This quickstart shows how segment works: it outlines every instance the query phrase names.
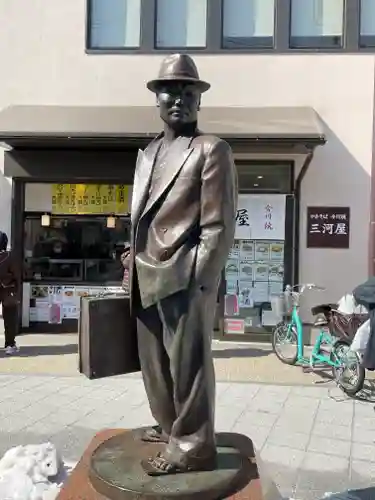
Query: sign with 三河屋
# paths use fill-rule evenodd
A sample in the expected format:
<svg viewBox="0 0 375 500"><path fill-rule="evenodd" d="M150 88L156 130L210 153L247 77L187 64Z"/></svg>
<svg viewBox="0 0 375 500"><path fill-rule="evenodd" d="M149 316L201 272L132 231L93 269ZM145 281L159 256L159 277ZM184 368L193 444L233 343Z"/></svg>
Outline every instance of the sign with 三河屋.
<svg viewBox="0 0 375 500"><path fill-rule="evenodd" d="M130 212L129 201L131 187L126 185L120 184L106 185L108 184L52 184L52 214L124 214Z"/></svg>
<svg viewBox="0 0 375 500"><path fill-rule="evenodd" d="M307 207L307 248L327 248L348 249L350 241L350 207L320 207Z"/></svg>
<svg viewBox="0 0 375 500"><path fill-rule="evenodd" d="M270 194L259 195L255 194L239 194L237 207L236 224L235 239L285 240L285 221L286 199L286 195Z"/></svg>

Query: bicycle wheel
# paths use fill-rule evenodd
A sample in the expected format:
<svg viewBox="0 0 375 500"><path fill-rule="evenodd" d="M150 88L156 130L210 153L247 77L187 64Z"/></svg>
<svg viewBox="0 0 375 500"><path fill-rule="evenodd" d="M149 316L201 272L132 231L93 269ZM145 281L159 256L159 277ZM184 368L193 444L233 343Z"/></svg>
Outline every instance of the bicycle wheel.
<svg viewBox="0 0 375 500"><path fill-rule="evenodd" d="M273 332L272 339L272 346L275 353L278 359L285 364L291 365L295 365L297 361L298 357L298 338L296 328L292 325L289 329L289 324L285 322L279 322L276 326Z"/></svg>
<svg viewBox="0 0 375 500"><path fill-rule="evenodd" d="M350 351L350 346L346 341L338 340L333 346L331 355L333 360L337 360L340 361L341 366L332 368L334 377L339 387L349 396L353 396L363 389L365 377L365 370L362 365L358 353Z"/></svg>

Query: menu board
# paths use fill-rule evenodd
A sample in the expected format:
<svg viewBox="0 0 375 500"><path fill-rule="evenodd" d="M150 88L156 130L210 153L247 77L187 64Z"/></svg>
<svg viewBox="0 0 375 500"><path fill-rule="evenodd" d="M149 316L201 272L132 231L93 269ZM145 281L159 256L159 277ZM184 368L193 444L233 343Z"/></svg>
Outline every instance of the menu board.
<svg viewBox="0 0 375 500"><path fill-rule="evenodd" d="M239 308L252 308L259 304L271 302L271 296L280 294L282 292L284 279L284 241L236 239L232 248L227 262L225 271L226 279L226 296L237 296Z"/></svg>
<svg viewBox="0 0 375 500"><path fill-rule="evenodd" d="M52 184L52 214L124 214L130 211L130 203L129 199L131 187L123 184L114 185L92 184Z"/></svg>
<svg viewBox="0 0 375 500"><path fill-rule="evenodd" d="M53 324L60 323L65 319L78 319L80 312L80 298L84 296L93 296L105 293L118 293L123 291L122 287L99 287L77 286L63 286L33 285L30 286L30 297L29 322L47 322Z"/></svg>

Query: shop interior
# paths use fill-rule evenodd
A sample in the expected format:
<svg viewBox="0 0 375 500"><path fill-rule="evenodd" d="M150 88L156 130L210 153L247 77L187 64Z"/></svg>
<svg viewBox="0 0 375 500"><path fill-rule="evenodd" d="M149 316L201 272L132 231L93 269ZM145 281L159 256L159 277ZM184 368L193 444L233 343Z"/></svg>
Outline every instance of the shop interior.
<svg viewBox="0 0 375 500"><path fill-rule="evenodd" d="M53 332L55 326L65 331L77 331L77 322L79 318L81 297L91 295L95 296L111 292L128 292L121 256L130 242L130 187L122 184L73 184L27 183L25 187L25 209L23 215L23 277L22 322L23 328L38 331L49 329Z"/></svg>
<svg viewBox="0 0 375 500"><path fill-rule="evenodd" d="M26 214L24 222L24 281L31 281L73 283L82 283L115 285L121 283L123 274L123 269L120 258L130 239L130 217L117 217L114 221L114 227L108 227L108 217L95 215L95 216L74 215L64 216L49 216L49 225L43 225L43 216L36 214Z"/></svg>

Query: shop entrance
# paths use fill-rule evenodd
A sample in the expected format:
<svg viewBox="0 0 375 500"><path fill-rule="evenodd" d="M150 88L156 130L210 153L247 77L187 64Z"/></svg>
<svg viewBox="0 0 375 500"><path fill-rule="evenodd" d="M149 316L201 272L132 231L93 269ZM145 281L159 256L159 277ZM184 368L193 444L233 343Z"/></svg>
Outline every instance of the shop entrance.
<svg viewBox="0 0 375 500"><path fill-rule="evenodd" d="M25 209L23 213L23 283L22 306L22 327L31 331L77 331L81 297L114 291L121 290L124 272L120 257L130 242L130 186L115 183L77 184L25 183Z"/></svg>
<svg viewBox="0 0 375 500"><path fill-rule="evenodd" d="M272 328L278 321L271 308L271 297L281 293L286 284L291 283L293 275L293 230L294 224L293 163L259 163L237 162L239 181L239 198L237 211L235 240L226 265L224 280L220 302L222 323L219 337L242 340L269 340Z"/></svg>

